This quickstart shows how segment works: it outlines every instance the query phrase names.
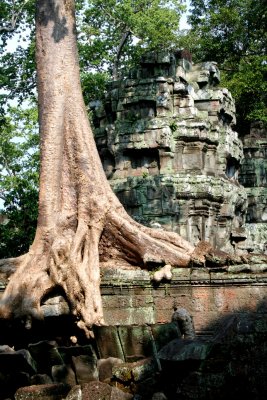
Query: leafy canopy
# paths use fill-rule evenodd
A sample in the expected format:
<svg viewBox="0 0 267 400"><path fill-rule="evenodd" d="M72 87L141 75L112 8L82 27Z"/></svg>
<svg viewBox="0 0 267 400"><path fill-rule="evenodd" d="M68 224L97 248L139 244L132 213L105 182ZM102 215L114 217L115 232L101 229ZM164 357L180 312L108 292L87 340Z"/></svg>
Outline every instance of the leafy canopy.
<svg viewBox="0 0 267 400"><path fill-rule="evenodd" d="M182 0L105 0L104 2L100 0L91 0L86 2L81 20L80 33L80 49L81 53L86 53L88 62L88 67L94 67L101 71L109 71L111 75L115 76L121 70L127 68L135 62L143 51L149 49L168 48L177 44L180 16L184 8ZM117 68L118 72L113 70Z"/></svg>
<svg viewBox="0 0 267 400"><path fill-rule="evenodd" d="M2 223L0 225L0 258L21 254L27 251L28 247L34 236L37 216L38 190L39 162L39 139L37 131L38 128L36 107L25 109L14 107L9 107L4 121L1 120L0 141L0 173L1 177L0 184L0 207Z"/></svg>
<svg viewBox="0 0 267 400"><path fill-rule="evenodd" d="M222 85L228 87L232 93L236 101L240 133L245 133L249 126L249 121L258 119L267 121L266 104L267 100L266 95L267 61L267 4L265 0L191 0L191 13L189 20L192 28L183 39L184 46L190 49L194 56L195 61L213 60L217 62L222 73Z"/></svg>

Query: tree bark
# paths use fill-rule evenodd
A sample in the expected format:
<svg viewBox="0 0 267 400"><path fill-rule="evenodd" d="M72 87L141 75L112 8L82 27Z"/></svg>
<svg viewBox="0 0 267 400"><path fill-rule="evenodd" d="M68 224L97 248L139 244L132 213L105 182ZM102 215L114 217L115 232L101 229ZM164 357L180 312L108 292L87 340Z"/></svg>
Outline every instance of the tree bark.
<svg viewBox="0 0 267 400"><path fill-rule="evenodd" d="M194 247L174 233L155 230L142 226L130 218L112 191L104 173L91 130L81 91L75 29L74 0L37 0L36 27L36 54L37 66L41 147L41 164L38 224L35 239L28 253L17 261L17 270L12 276L1 301L0 312L1 317L18 317L24 319L27 326L31 327L31 318L42 318L41 307L42 299L53 289L59 287L63 289L68 300L73 314L77 316L78 325L89 335L92 324L104 324L100 290L100 264L114 267L134 265L145 268L154 265L188 266Z"/></svg>

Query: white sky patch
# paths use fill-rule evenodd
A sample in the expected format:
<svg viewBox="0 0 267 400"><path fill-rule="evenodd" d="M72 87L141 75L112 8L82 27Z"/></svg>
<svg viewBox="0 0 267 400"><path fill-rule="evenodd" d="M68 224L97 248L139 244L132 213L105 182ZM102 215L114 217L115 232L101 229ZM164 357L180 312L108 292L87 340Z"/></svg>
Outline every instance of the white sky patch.
<svg viewBox="0 0 267 400"><path fill-rule="evenodd" d="M187 8L186 12L182 14L180 21L180 30L190 29L192 27L188 24L187 19L189 14L190 0L186 0L186 8Z"/></svg>

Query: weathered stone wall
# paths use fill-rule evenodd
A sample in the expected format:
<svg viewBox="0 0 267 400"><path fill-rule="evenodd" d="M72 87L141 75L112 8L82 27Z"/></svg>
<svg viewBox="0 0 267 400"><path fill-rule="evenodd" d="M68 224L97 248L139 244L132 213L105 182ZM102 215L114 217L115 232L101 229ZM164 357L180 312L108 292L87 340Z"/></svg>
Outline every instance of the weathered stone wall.
<svg viewBox="0 0 267 400"><path fill-rule="evenodd" d="M193 318L196 331L203 334L215 329L217 322L226 315L247 312L257 313L257 307L263 302L267 302L267 267L266 260L259 256L254 256L250 264L244 264L228 266L221 268L172 268L172 281L153 282L153 273L146 270L136 269L131 270L115 269L102 271L101 290L104 312L104 318L108 326L150 325L170 322L175 308L181 307L186 309ZM42 310L46 318L56 317L70 314L68 305L61 294L47 299L42 306ZM0 299L7 282L2 279L0 283Z"/></svg>
<svg viewBox="0 0 267 400"><path fill-rule="evenodd" d="M253 122L251 126L250 134L246 135L243 140L244 152L244 157L240 171L240 183L244 186L247 193L248 205L246 216L246 223L245 225L248 236L246 246L254 249L259 252L267 252L267 127L261 122Z"/></svg>
<svg viewBox="0 0 267 400"><path fill-rule="evenodd" d="M255 264L252 268L247 265L233 266L224 271L220 271L205 269L173 269L173 276L172 281L153 285L148 271L111 271L103 277L101 287L105 319L108 325L140 325L170 322L175 308L181 307L186 309L193 318L196 332L202 335L206 335L213 332L220 320L226 316L249 312L256 313L261 303L267 301L267 268L266 264L257 265L255 260Z"/></svg>
<svg viewBox="0 0 267 400"><path fill-rule="evenodd" d="M237 250L235 243L246 237L243 229L247 195L244 189L238 182L238 171L243 155L242 144L233 128L235 123L235 106L231 95L227 89L219 88L220 73L215 63L209 62L193 65L189 55L183 51L174 54L161 52L149 54L143 58L139 67L126 78L110 84L104 101L91 104L94 111L95 137L107 176L113 189L132 216L143 223L158 226L177 232L194 244L201 240L210 241L215 247L231 252Z"/></svg>
<svg viewBox="0 0 267 400"><path fill-rule="evenodd" d="M158 390L167 396L162 399L175 399L178 392L181 399L235 399L241 392L256 400L266 398L266 381L267 295L267 267L256 255L253 265L230 266L224 270L210 269L173 269L173 281L154 284L148 271L136 270L104 271L101 287L105 318L108 326L94 328L95 341L86 339L69 314L69 308L62 296L56 296L47 300L42 306L45 317L44 321L34 321L32 331L25 330L20 322L13 321L13 329L4 321L0 321L0 399L12 398L16 391L15 399L40 398L50 400L81 398L73 396L70 390L79 391L91 398L105 390L122 400L132 398L135 393L142 400L150 400ZM189 339L182 336L182 328L171 320L175 308L184 309L192 316L197 336ZM124 389L120 393L113 388Z"/></svg>

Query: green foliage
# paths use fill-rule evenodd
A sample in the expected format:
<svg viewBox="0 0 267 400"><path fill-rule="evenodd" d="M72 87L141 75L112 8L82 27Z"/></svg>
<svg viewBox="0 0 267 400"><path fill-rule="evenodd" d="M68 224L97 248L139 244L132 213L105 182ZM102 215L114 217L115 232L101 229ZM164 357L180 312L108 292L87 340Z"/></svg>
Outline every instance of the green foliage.
<svg viewBox="0 0 267 400"><path fill-rule="evenodd" d="M172 132L175 132L177 129L178 128L177 121L173 120L171 121L169 126Z"/></svg>
<svg viewBox="0 0 267 400"><path fill-rule="evenodd" d="M35 50L34 37L34 20L35 0L2 0L0 7L0 98L0 112L4 113L5 106L8 101L15 98L21 102L30 96L34 96L35 83L36 79L34 55Z"/></svg>
<svg viewBox="0 0 267 400"><path fill-rule="evenodd" d="M14 52L7 52L1 57L0 66L0 88L2 89L0 99L0 105L3 110L5 104L12 99L16 99L20 104L26 99L35 98L36 94L36 79L35 56L35 45L33 37L29 37L28 39L30 43L25 49L20 46L18 46Z"/></svg>
<svg viewBox="0 0 267 400"><path fill-rule="evenodd" d="M134 65L145 49L165 48L178 45L177 37L180 15L183 9L183 0L110 0L76 0L79 55L82 74L81 77L83 90L87 104L91 100L103 94L106 81L113 75ZM34 16L35 12L35 0L2 0L0 7L0 90L0 108L2 112L7 101L15 98L21 102L26 98L35 96L36 81L35 62ZM16 44L16 49L12 51L7 51L9 43Z"/></svg>
<svg viewBox="0 0 267 400"><path fill-rule="evenodd" d="M96 67L99 71L108 70L114 77L120 71L132 65L140 56L144 49L153 49L168 48L177 44L177 36L181 11L183 10L182 1L178 0L169 1L167 0L122 0L92 0L86 2L83 21L81 25L80 44L80 48L84 47L89 60L91 60L91 67Z"/></svg>
<svg viewBox="0 0 267 400"><path fill-rule="evenodd" d="M83 93L84 99L86 104L90 104L91 101L102 98L104 91L105 93L106 84L110 77L109 77L108 73L102 72L86 72L82 69L80 74Z"/></svg>
<svg viewBox="0 0 267 400"><path fill-rule="evenodd" d="M0 27L1 39L3 47L5 47L7 43L7 40L11 38L14 34L21 34L27 29L31 29L34 25L35 0L1 0L0 5Z"/></svg>
<svg viewBox="0 0 267 400"><path fill-rule="evenodd" d="M222 74L222 84L230 89L236 100L237 107L238 131L245 134L251 120L260 119L266 120L266 66L267 58L266 54L267 40L267 4L265 0L191 0L191 15L189 19L193 29L183 38L183 45L190 49L193 54L194 60L198 62L208 60L217 62Z"/></svg>
<svg viewBox="0 0 267 400"><path fill-rule="evenodd" d="M39 159L37 127L37 111L35 105L29 108L9 107L10 104L22 104L26 100L29 105L29 99L35 99L36 95L35 85L36 87L34 28L35 0L2 0L0 7L0 145L0 215L2 223L0 227L0 258L17 255L26 252L33 238L36 225L38 197L38 179Z"/></svg>
<svg viewBox="0 0 267 400"><path fill-rule="evenodd" d="M142 178L145 179L149 176L149 173L146 171L145 170L142 174Z"/></svg>
<svg viewBox="0 0 267 400"><path fill-rule="evenodd" d="M39 155L39 138L37 132L37 113L36 106L25 110L20 108L10 107L5 118L1 118L0 141L0 172L1 176L0 187L0 213L4 223L0 224L0 258L18 255L27 251L29 246L33 239L36 226L38 197Z"/></svg>
<svg viewBox="0 0 267 400"><path fill-rule="evenodd" d="M266 29L267 17L267 6L265 0L235 0L191 0L192 12L189 20L192 25L193 31L201 34L200 43L209 45L209 49L202 48L203 55L208 54L216 58L218 62L223 63L226 57L230 57L234 61L239 61L241 57L251 54L263 55L266 53L267 33Z"/></svg>
<svg viewBox="0 0 267 400"><path fill-rule="evenodd" d="M230 73L224 73L223 80L224 85L228 87L235 99L239 118L239 125L242 126L242 122L259 120L267 122L267 61L266 56L249 56L240 60L238 70Z"/></svg>

